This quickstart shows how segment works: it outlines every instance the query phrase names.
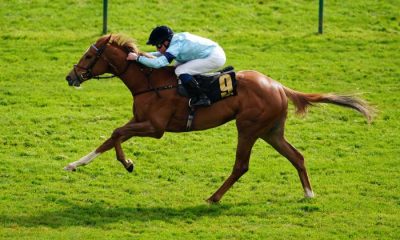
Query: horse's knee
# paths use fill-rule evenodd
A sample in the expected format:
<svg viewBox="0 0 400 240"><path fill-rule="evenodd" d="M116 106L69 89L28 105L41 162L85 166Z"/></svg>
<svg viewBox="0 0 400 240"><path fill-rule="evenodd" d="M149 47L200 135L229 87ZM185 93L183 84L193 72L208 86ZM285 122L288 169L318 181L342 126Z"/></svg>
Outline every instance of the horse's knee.
<svg viewBox="0 0 400 240"><path fill-rule="evenodd" d="M121 129L119 128L116 129L112 132L111 137L115 139L116 138L118 138L122 136L123 134Z"/></svg>
<svg viewBox="0 0 400 240"><path fill-rule="evenodd" d="M249 168L247 167L243 168L241 170L241 176L245 174L247 171L248 173Z"/></svg>
<svg viewBox="0 0 400 240"><path fill-rule="evenodd" d="M249 168L249 166L247 165L243 165L241 166L235 167L233 171L234 173L235 174L239 176L239 177L243 175L247 172L248 172Z"/></svg>

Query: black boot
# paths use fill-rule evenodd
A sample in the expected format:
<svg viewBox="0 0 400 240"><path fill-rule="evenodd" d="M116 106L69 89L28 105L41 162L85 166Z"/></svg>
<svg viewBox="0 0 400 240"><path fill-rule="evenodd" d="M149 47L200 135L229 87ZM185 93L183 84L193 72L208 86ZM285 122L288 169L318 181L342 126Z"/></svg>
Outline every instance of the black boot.
<svg viewBox="0 0 400 240"><path fill-rule="evenodd" d="M189 105L192 106L209 106L211 105L211 101L201 89L198 82L192 77L192 79L191 80L186 82L187 86L191 88L190 89L196 96L191 98L189 102Z"/></svg>

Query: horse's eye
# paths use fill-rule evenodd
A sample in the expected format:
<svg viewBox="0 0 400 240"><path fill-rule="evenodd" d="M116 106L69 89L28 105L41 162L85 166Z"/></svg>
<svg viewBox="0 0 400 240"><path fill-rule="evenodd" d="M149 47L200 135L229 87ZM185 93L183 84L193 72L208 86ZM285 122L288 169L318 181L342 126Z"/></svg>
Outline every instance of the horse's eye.
<svg viewBox="0 0 400 240"><path fill-rule="evenodd" d="M87 55L86 54L85 59L91 59L92 57L93 56Z"/></svg>

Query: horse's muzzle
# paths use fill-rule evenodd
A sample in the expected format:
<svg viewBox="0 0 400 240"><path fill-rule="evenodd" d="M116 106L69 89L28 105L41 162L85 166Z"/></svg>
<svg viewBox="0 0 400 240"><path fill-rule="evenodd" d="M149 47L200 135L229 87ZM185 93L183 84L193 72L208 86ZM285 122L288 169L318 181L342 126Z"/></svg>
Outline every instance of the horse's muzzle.
<svg viewBox="0 0 400 240"><path fill-rule="evenodd" d="M67 81L69 86L73 86L78 87L80 86L80 81L76 78L70 76L72 75L68 75L66 78L66 82Z"/></svg>

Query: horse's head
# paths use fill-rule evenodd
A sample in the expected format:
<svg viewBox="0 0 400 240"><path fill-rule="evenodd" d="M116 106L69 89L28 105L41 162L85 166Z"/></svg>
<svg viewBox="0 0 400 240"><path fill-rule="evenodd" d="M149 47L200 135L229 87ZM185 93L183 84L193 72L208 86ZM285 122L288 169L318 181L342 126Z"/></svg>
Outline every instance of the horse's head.
<svg viewBox="0 0 400 240"><path fill-rule="evenodd" d="M66 79L70 86L80 86L81 83L94 77L106 73L109 69L109 64L103 56L104 52L105 52L111 37L111 36L100 38L95 44L91 45L88 49L80 59L79 61L73 68L67 76Z"/></svg>
<svg viewBox="0 0 400 240"><path fill-rule="evenodd" d="M130 38L121 34L110 35L112 34L100 37L95 44L91 45L67 76L66 79L70 86L80 86L81 83L94 77L96 77L105 73L112 73L117 76L122 75L127 69L129 65L126 60L127 52L133 52L140 53L133 39Z"/></svg>

